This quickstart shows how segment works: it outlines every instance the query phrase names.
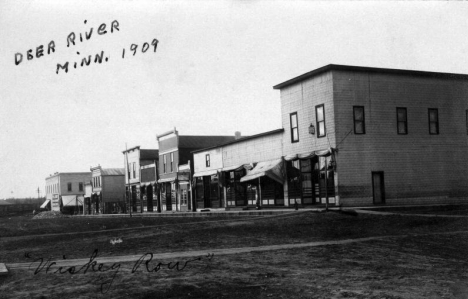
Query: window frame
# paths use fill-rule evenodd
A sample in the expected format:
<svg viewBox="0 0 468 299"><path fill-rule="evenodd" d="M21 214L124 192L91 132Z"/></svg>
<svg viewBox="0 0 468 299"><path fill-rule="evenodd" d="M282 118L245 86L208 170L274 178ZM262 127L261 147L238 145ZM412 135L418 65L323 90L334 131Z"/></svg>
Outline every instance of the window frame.
<svg viewBox="0 0 468 299"><path fill-rule="evenodd" d="M174 166L173 168L174 164L173 166L174 162L174 154L172 151L170 154L170 159L171 173L174 172Z"/></svg>
<svg viewBox="0 0 468 299"><path fill-rule="evenodd" d="M163 173L166 173L167 167L167 158L165 153L163 156Z"/></svg>
<svg viewBox="0 0 468 299"><path fill-rule="evenodd" d="M316 125L317 138L327 137L326 136L326 124L325 119L326 121L324 104L320 104L315 106ZM318 120L318 112L319 108L322 108L323 110L322 115L323 113L323 120L321 121ZM319 125L322 121L323 123L323 127L324 131L323 134L321 134L320 129L320 125Z"/></svg>
<svg viewBox="0 0 468 299"><path fill-rule="evenodd" d="M72 192L72 184L73 183L69 182L67 184L67 190L68 192Z"/></svg>
<svg viewBox="0 0 468 299"><path fill-rule="evenodd" d="M400 135L408 135L408 112L406 107L396 107L397 128L397 134ZM400 121L398 115L399 110L405 111L405 119L404 121ZM405 132L404 133L400 133L399 130L399 123L404 123Z"/></svg>
<svg viewBox="0 0 468 299"><path fill-rule="evenodd" d="M210 167L210 154L206 154L205 157L205 163L206 167Z"/></svg>
<svg viewBox="0 0 468 299"><path fill-rule="evenodd" d="M299 135L298 122L298 118L297 111L295 112L290 113L290 127L291 143L295 143L299 142ZM293 117L294 117L296 122L296 126L294 128L293 125ZM294 138L294 131L296 131L297 139Z"/></svg>
<svg viewBox="0 0 468 299"><path fill-rule="evenodd" d="M428 108L428 115L429 133L431 135L439 135L439 124L438 109L436 108ZM431 132L431 123L435 123L436 125L436 131L435 133ZM437 121L431 121L431 112L435 112L436 120Z"/></svg>
<svg viewBox="0 0 468 299"><path fill-rule="evenodd" d="M79 182L79 191L82 192L84 188L83 187L83 183L81 182Z"/></svg>
<svg viewBox="0 0 468 299"><path fill-rule="evenodd" d="M357 135L361 135L366 134L365 123L365 107L363 106L353 106L353 116L354 130L354 134ZM362 120L357 120L356 117L356 109L362 109ZM358 122L362 122L362 132L358 132L357 133L356 126Z"/></svg>
<svg viewBox="0 0 468 299"><path fill-rule="evenodd" d="M133 162L133 179L137 178L136 177L136 162Z"/></svg>

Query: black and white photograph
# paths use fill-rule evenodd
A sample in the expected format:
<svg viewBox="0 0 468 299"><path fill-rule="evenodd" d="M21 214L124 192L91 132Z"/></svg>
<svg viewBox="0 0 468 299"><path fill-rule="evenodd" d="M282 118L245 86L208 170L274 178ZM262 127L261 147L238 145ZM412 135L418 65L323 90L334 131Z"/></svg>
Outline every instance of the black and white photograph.
<svg viewBox="0 0 468 299"><path fill-rule="evenodd" d="M0 253L0 298L63 298L310 298L403 299L468 298L468 3L461 1L222 1L0 0Z"/></svg>

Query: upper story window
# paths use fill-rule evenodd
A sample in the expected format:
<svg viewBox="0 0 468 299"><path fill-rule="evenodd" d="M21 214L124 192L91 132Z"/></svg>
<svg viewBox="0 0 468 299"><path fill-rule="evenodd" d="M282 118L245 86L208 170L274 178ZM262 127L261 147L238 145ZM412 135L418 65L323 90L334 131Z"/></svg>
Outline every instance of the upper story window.
<svg viewBox="0 0 468 299"><path fill-rule="evenodd" d="M324 103L316 106L316 121L317 133L317 137L322 137L326 136L325 117Z"/></svg>
<svg viewBox="0 0 468 299"><path fill-rule="evenodd" d="M170 153L170 168L172 173L174 170L173 166L174 162L174 153Z"/></svg>
<svg viewBox="0 0 468 299"><path fill-rule="evenodd" d="M79 184L79 191L83 191L83 184L81 181Z"/></svg>
<svg viewBox="0 0 468 299"><path fill-rule="evenodd" d="M133 162L133 178L136 178L136 162Z"/></svg>
<svg viewBox="0 0 468 299"><path fill-rule="evenodd" d="M357 134L365 134L365 122L364 107L362 106L354 106L353 108L354 128L354 133Z"/></svg>
<svg viewBox="0 0 468 299"><path fill-rule="evenodd" d="M397 113L397 133L400 134L408 134L407 119L407 109L405 108L398 107L397 109L396 107Z"/></svg>
<svg viewBox="0 0 468 299"><path fill-rule="evenodd" d="M166 169L167 161L166 155L163 155L163 173L167 173L166 172L167 167Z"/></svg>
<svg viewBox="0 0 468 299"><path fill-rule="evenodd" d="M206 154L205 158L206 156L206 167L210 167L210 155L208 154Z"/></svg>
<svg viewBox="0 0 468 299"><path fill-rule="evenodd" d="M131 178L130 173L131 169L130 171L131 167L131 165L132 164L128 163L127 168L128 179L130 179Z"/></svg>
<svg viewBox="0 0 468 299"><path fill-rule="evenodd" d="M67 185L69 193L71 190L72 192L72 183L68 183Z"/></svg>
<svg viewBox="0 0 468 299"><path fill-rule="evenodd" d="M431 135L435 135L439 134L439 124L438 113L438 109L428 109L429 130L429 132Z"/></svg>
<svg viewBox="0 0 468 299"><path fill-rule="evenodd" d="M294 143L299 141L298 128L298 121L297 112L295 112L290 114L290 122L291 138L291 142Z"/></svg>

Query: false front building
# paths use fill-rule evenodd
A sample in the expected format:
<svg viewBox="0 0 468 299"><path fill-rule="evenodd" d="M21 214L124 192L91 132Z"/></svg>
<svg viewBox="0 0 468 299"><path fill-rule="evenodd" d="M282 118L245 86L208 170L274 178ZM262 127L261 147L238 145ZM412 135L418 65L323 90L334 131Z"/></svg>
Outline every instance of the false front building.
<svg viewBox="0 0 468 299"><path fill-rule="evenodd" d="M158 150L154 149L141 149L137 146L123 151L125 164L125 182L127 198L127 204L132 207L132 212L154 211L158 208L157 197L157 178Z"/></svg>
<svg viewBox="0 0 468 299"><path fill-rule="evenodd" d="M159 180L160 186L162 211L181 211L192 210L190 189L191 181L191 174L193 167L192 151L224 143L235 140L236 136L195 136L179 135L177 130L175 129L156 136L159 147ZM239 132L238 138L241 136Z"/></svg>
<svg viewBox="0 0 468 299"><path fill-rule="evenodd" d="M91 187L92 185L91 196L89 199L85 199L85 212L89 214L98 214L119 213L125 211L125 168L103 168L100 166L90 168L92 174Z"/></svg>

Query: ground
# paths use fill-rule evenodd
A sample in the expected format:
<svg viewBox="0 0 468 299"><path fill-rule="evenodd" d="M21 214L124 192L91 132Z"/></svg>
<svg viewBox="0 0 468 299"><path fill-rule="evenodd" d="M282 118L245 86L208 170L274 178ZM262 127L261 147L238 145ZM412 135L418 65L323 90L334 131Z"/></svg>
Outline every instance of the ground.
<svg viewBox="0 0 468 299"><path fill-rule="evenodd" d="M0 298L269 298L468 298L468 261L466 254L468 247L468 217L431 217L406 215L382 215L327 212L293 211L289 214L263 217L257 216L233 218L213 217L179 218L86 218L34 219L30 216L0 217L0 262L12 265L29 265L13 269L8 276L0 277ZM38 274L38 258L57 260L85 259L78 265L84 266L96 249L98 254L95 260L99 263L100 258L135 255L137 259L147 253L154 253L154 259L137 267L135 261L129 262L120 261L107 263L98 271L98 267L72 275L63 268L64 274L55 273L59 266L53 265L47 274L45 266ZM271 246L269 245L292 244L278 250L252 251L246 247ZM310 242L330 242L300 247L291 247ZM207 252L202 256L185 255L189 252ZM333 244L336 240L355 240L347 243Z"/></svg>

